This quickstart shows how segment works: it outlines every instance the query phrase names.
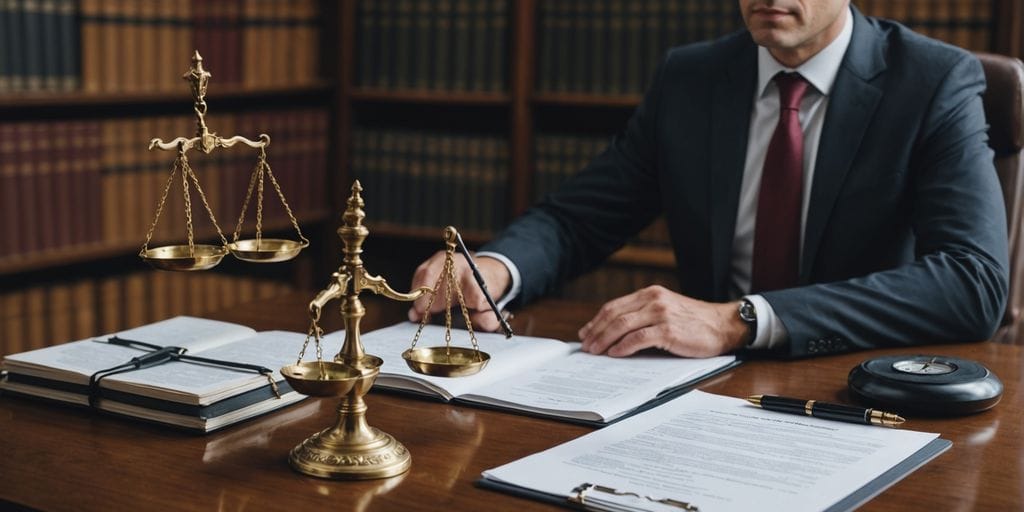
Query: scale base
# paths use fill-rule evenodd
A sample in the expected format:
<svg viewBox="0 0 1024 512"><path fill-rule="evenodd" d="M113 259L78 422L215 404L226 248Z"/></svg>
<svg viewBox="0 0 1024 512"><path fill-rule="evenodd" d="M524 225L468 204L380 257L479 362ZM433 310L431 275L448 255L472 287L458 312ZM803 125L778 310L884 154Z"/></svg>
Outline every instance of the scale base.
<svg viewBox="0 0 1024 512"><path fill-rule="evenodd" d="M392 436L370 426L367 433L371 439L356 443L346 437L343 431L332 428L314 434L292 449L289 455L289 463L292 468L301 473L312 476L340 480L360 480L392 477L407 472L411 465L411 456L408 450Z"/></svg>

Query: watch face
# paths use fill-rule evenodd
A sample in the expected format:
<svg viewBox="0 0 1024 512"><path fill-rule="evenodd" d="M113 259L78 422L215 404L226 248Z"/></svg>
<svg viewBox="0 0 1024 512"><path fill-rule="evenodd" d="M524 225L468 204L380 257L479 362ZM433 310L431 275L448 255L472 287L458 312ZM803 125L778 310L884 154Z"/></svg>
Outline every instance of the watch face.
<svg viewBox="0 0 1024 512"><path fill-rule="evenodd" d="M951 373L957 369L956 365L946 362L933 360L919 359L906 359L892 363L892 369L905 373L919 375L939 375Z"/></svg>

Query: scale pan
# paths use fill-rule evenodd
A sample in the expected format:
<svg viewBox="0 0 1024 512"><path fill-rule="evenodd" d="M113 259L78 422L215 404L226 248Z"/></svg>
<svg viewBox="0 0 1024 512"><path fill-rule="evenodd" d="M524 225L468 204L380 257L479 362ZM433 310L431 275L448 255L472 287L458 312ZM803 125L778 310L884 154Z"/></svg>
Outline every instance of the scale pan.
<svg viewBox="0 0 1024 512"><path fill-rule="evenodd" d="M153 267L161 270L180 271L186 271L205 270L216 266L227 252L223 246L200 244L192 246L191 255L189 245L176 245L159 247L146 250L141 257Z"/></svg>
<svg viewBox="0 0 1024 512"><path fill-rule="evenodd" d="M273 239L263 238L258 241L254 239L240 240L229 244L228 248L233 255L240 260L257 263L269 263L285 261L292 259L304 248L308 246L308 242L300 242L283 239Z"/></svg>
<svg viewBox="0 0 1024 512"><path fill-rule="evenodd" d="M487 353L473 349L457 347L443 347L434 347L409 349L403 352L402 356L413 371L421 374L445 377L459 377L472 375L483 369L491 358Z"/></svg>
<svg viewBox="0 0 1024 512"><path fill-rule="evenodd" d="M302 363L285 366L280 371L291 387L297 392L304 395L324 397L337 396L343 396L349 393L363 376L361 372L344 363L307 361ZM321 363L324 371L321 375Z"/></svg>

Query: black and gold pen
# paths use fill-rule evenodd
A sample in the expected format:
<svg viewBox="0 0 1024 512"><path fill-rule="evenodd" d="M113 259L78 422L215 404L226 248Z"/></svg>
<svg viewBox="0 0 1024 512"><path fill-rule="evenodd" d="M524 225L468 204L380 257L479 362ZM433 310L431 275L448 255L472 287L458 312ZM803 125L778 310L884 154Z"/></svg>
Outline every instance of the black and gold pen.
<svg viewBox="0 0 1024 512"><path fill-rule="evenodd" d="M830 420L853 423L897 427L905 422L904 418L892 413L880 411L870 408L866 408L808 400L766 395L755 395L747 397L747 401L754 405L770 411L810 416Z"/></svg>

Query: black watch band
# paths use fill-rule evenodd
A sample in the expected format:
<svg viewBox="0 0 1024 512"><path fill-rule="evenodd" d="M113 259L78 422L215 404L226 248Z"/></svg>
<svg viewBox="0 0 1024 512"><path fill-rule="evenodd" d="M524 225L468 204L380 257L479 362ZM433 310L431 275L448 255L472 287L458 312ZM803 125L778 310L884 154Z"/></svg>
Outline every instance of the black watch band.
<svg viewBox="0 0 1024 512"><path fill-rule="evenodd" d="M740 301L738 312L740 318L748 327L751 336L748 346L756 339L757 329L757 312L753 303L745 298Z"/></svg>

